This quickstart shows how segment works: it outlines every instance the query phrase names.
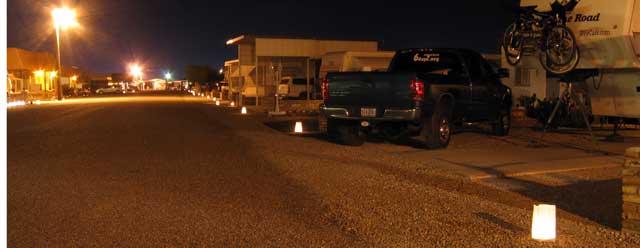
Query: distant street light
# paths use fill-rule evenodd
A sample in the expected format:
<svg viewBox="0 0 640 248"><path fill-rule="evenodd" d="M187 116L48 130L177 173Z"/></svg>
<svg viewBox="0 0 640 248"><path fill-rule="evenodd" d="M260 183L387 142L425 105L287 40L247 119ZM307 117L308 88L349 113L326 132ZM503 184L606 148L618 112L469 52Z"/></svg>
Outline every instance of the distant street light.
<svg viewBox="0 0 640 248"><path fill-rule="evenodd" d="M132 76L134 81L137 80L142 81L142 69L139 65L135 64L130 64L129 67L129 72L131 76ZM142 87L138 90L144 90L144 85L142 85Z"/></svg>
<svg viewBox="0 0 640 248"><path fill-rule="evenodd" d="M56 32L57 52L57 70L62 73L61 63L60 40L60 29L64 30L70 27L74 27L79 25L76 19L76 14L75 10L70 9L66 7L56 8L52 10L52 15ZM57 99L62 100L62 96L61 81L60 83L61 76L56 81L56 85Z"/></svg>
<svg viewBox="0 0 640 248"><path fill-rule="evenodd" d="M138 65L134 64L129 66L130 73L134 78L136 80L142 80L142 68Z"/></svg>

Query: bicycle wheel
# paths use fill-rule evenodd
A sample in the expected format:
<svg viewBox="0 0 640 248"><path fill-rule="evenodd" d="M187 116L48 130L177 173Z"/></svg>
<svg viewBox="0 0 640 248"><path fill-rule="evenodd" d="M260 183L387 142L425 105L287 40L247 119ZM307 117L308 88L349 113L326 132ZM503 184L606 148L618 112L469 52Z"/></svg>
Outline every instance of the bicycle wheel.
<svg viewBox="0 0 640 248"><path fill-rule="evenodd" d="M520 61L522 56L523 38L521 33L517 29L517 23L513 23L509 25L505 32L503 40L503 51L504 49L506 59L509 64L513 66L517 65Z"/></svg>
<svg viewBox="0 0 640 248"><path fill-rule="evenodd" d="M576 51L567 65L563 66L559 66L552 63L545 52L540 52L540 56L539 57L541 65L549 72L556 75L563 74L570 72L576 68L579 63L580 58L580 54L579 49L576 48Z"/></svg>
<svg viewBox="0 0 640 248"><path fill-rule="evenodd" d="M545 42L545 51L547 58L551 64L555 67L563 67L569 65L573 60L574 62L574 57L578 50L575 36L572 31L565 26L557 26L552 28L547 35Z"/></svg>

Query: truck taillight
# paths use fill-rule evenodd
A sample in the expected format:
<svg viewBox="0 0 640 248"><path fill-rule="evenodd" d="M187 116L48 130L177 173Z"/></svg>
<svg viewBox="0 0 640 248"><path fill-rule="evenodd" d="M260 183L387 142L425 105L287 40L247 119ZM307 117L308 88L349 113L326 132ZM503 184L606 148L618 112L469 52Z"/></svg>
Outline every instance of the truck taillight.
<svg viewBox="0 0 640 248"><path fill-rule="evenodd" d="M329 97L329 80L325 78L322 82L322 95L324 100L327 100Z"/></svg>
<svg viewBox="0 0 640 248"><path fill-rule="evenodd" d="M414 79L414 80L411 81L411 88L414 96L414 100L418 101L422 101L424 98L424 82L419 80Z"/></svg>

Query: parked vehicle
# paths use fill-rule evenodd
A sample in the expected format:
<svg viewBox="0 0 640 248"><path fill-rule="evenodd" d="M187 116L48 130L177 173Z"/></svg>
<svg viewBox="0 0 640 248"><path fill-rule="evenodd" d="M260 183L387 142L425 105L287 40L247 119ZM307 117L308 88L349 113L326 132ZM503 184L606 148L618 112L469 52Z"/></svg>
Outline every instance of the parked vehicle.
<svg viewBox="0 0 640 248"><path fill-rule="evenodd" d="M139 91L138 87L137 86L133 86L131 85L126 88L126 93L135 93Z"/></svg>
<svg viewBox="0 0 640 248"><path fill-rule="evenodd" d="M523 71L511 79L510 85L518 85L514 97L529 96L535 93L542 99L546 98L554 99L562 95L560 81L567 82L581 90L577 93L583 93L590 104L591 111L596 117L601 116L609 118L640 118L640 55L640 0L618 0L614 1L592 0L580 0L575 10L568 14L566 26L575 32L577 45L580 50L580 59L578 65L571 71L561 75L551 75L545 72L542 66L532 62L534 58L523 58L525 63L513 68L514 72ZM546 12L554 10L548 0L520 0L520 6L539 6L535 11Z"/></svg>
<svg viewBox="0 0 640 248"><path fill-rule="evenodd" d="M508 135L511 123L511 90L500 82L500 78L509 76L505 69L494 70L481 55L473 51L464 49L408 49L398 51L391 62L388 72L345 72L329 73L323 84L322 90L324 102L320 109L327 121L327 133L332 139L347 145L360 145L365 142L367 134L371 132L380 132L393 141L399 141L411 136L419 135L425 137L428 148L444 148L449 144L454 124L473 122L488 122L492 124L492 132L496 135Z"/></svg>
<svg viewBox="0 0 640 248"><path fill-rule="evenodd" d="M114 94L123 93L123 91L122 87L117 85L112 85L114 86L109 86L104 88L100 88L95 91L98 94Z"/></svg>
<svg viewBox="0 0 640 248"><path fill-rule="evenodd" d="M286 98L290 98L307 99L307 78L301 78L283 77L278 87L278 95L288 97ZM309 82L309 88L310 92L313 92L314 83L314 79L310 77Z"/></svg>

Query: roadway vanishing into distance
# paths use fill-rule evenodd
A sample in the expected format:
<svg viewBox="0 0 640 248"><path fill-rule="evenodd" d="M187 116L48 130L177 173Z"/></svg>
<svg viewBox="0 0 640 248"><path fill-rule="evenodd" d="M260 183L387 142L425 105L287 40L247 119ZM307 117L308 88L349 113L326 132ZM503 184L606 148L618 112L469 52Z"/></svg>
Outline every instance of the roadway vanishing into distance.
<svg viewBox="0 0 640 248"><path fill-rule="evenodd" d="M73 100L60 104L31 105L8 110L8 236L9 247L217 247L221 246L282 247L458 247L529 246L538 244L529 239L530 208L536 201L516 192L502 191L495 188L446 175L431 165L443 151L427 151L417 148L376 143L357 147L347 147L331 143L320 137L294 137L262 124L266 118L259 114L241 116L236 109L214 106L212 101L192 96L164 95L160 96L128 96ZM560 211L558 245L578 247L596 247L636 245L637 237L620 236L569 211Z"/></svg>

